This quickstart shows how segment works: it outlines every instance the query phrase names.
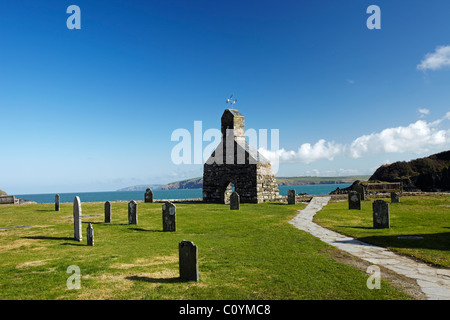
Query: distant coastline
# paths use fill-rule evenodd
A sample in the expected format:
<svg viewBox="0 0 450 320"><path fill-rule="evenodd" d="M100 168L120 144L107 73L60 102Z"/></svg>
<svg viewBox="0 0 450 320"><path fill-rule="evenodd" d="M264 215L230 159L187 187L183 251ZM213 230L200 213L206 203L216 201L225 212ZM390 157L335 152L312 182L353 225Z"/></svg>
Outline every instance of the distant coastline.
<svg viewBox="0 0 450 320"><path fill-rule="evenodd" d="M350 184L357 180L363 181L367 181L370 176L353 176L331 177L313 177L309 176L297 177L276 177L279 186L307 185L326 184ZM117 190L118 191L144 191L148 188L155 190L171 190L194 189L202 188L203 184L203 180L202 177L197 177L189 179L172 182L165 185L158 184L138 185L128 187Z"/></svg>

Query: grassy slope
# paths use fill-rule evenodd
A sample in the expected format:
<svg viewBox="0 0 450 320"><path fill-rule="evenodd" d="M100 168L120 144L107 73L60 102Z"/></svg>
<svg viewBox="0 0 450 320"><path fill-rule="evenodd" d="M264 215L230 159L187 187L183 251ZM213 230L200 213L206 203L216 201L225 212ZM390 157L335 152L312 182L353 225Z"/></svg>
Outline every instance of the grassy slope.
<svg viewBox="0 0 450 320"><path fill-rule="evenodd" d="M0 230L0 299L409 299L383 282L380 290L369 290L366 286L368 275L352 267L339 263L332 258L333 248L310 235L293 227L288 222L304 205L300 204L293 206L274 204L242 204L240 212L230 211L227 205L201 204L177 204L177 232L162 232L161 204L138 203L138 226L127 225L127 203L113 203L113 223L103 224L103 217L84 217L82 243L73 240L73 221L65 218L72 216L72 204L62 204L60 213L53 212L53 205L49 204L14 206L0 206L0 226L34 225L34 228ZM178 281L178 243L182 240L191 240L198 246L200 282L196 283ZM65 272L70 264L81 267L81 290L67 290L66 279L71 275ZM85 238L87 221L94 222L95 247L87 247ZM103 204L83 203L83 215L102 214Z"/></svg>
<svg viewBox="0 0 450 320"><path fill-rule="evenodd" d="M445 267L450 267L450 206L450 195L428 197L400 197L400 203L390 203L390 199L382 199L389 202L390 214L390 229L373 229L372 204L375 199L371 199L362 202L362 210L349 210L347 201L336 203L330 203L315 216L315 222L325 227L350 236L355 237L365 242L387 247L397 252L407 255L411 255L426 262ZM397 237L407 235L423 236L423 240L396 239Z"/></svg>

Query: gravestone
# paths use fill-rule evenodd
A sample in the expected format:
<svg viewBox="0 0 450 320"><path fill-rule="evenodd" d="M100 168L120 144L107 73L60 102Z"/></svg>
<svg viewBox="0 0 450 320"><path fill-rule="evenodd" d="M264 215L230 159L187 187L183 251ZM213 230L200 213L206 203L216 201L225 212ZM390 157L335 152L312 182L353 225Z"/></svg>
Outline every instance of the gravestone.
<svg viewBox="0 0 450 320"><path fill-rule="evenodd" d="M128 220L129 224L137 224L138 219L137 216L137 205L136 201L133 200L128 203Z"/></svg>
<svg viewBox="0 0 450 320"><path fill-rule="evenodd" d="M349 191L348 196L349 211L350 210L361 210L361 201L360 194L356 191Z"/></svg>
<svg viewBox="0 0 450 320"><path fill-rule="evenodd" d="M399 198L399 196L400 198L399 193L395 192L391 192L391 203L398 203L400 202Z"/></svg>
<svg viewBox="0 0 450 320"><path fill-rule="evenodd" d="M110 223L111 221L111 203L108 201L106 201L104 207L104 213L105 223Z"/></svg>
<svg viewBox="0 0 450 320"><path fill-rule="evenodd" d="M359 193L360 195L360 200L365 200L365 190L364 186L363 186L360 184L355 184L353 187L353 191L355 191Z"/></svg>
<svg viewBox="0 0 450 320"><path fill-rule="evenodd" d="M233 192L230 197L230 210L239 210L240 208L240 197L238 193L237 192Z"/></svg>
<svg viewBox="0 0 450 320"><path fill-rule="evenodd" d="M168 202L164 203L162 207L163 228L163 231L176 231L176 206L172 203L168 201Z"/></svg>
<svg viewBox="0 0 450 320"><path fill-rule="evenodd" d="M389 205L386 201L380 200L375 200L373 203L373 228L375 229L390 228L389 209Z"/></svg>
<svg viewBox="0 0 450 320"><path fill-rule="evenodd" d="M55 211L60 211L60 198L59 194L56 194L55 197Z"/></svg>
<svg viewBox="0 0 450 320"><path fill-rule="evenodd" d="M74 239L78 241L82 241L82 226L81 217L82 213L81 202L79 196L76 196L74 200L73 207L74 230Z"/></svg>
<svg viewBox="0 0 450 320"><path fill-rule="evenodd" d="M94 246L94 230L91 223L89 223L87 229L87 245L90 246Z"/></svg>
<svg viewBox="0 0 450 320"><path fill-rule="evenodd" d="M147 188L144 196L144 202L147 203L152 203L153 201L153 193L151 189L149 188Z"/></svg>
<svg viewBox="0 0 450 320"><path fill-rule="evenodd" d="M179 265L180 279L188 281L198 281L199 276L198 273L198 257L197 246L191 241L182 240L179 244Z"/></svg>
<svg viewBox="0 0 450 320"><path fill-rule="evenodd" d="M288 202L288 204L296 204L296 190L288 190L287 198Z"/></svg>

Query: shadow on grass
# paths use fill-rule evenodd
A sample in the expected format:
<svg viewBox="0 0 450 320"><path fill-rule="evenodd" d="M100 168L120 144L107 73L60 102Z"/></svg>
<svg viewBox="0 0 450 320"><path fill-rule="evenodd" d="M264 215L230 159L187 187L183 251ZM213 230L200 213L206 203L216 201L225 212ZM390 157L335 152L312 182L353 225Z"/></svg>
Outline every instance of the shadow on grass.
<svg viewBox="0 0 450 320"><path fill-rule="evenodd" d="M356 226L338 226L342 228L347 228L360 229L364 229L369 230L374 228L372 227Z"/></svg>
<svg viewBox="0 0 450 320"><path fill-rule="evenodd" d="M185 282L180 277L164 278L156 278L137 276L130 276L125 278L128 280L136 281L140 281L152 283L172 283Z"/></svg>
<svg viewBox="0 0 450 320"><path fill-rule="evenodd" d="M30 236L26 237L21 237L25 239L44 240L57 240L62 241L60 240L71 241L75 241L73 237L58 237L40 236ZM76 243L62 243L61 245L83 246L85 246L85 244L83 244L77 241Z"/></svg>
<svg viewBox="0 0 450 320"><path fill-rule="evenodd" d="M164 232L161 230L148 229L138 228L129 228L129 230L139 231L148 232Z"/></svg>
<svg viewBox="0 0 450 320"><path fill-rule="evenodd" d="M37 209L34 211L45 212L59 212L54 210L54 209Z"/></svg>
<svg viewBox="0 0 450 320"><path fill-rule="evenodd" d="M85 247L86 245L87 244L83 244L79 242L75 243L63 243L60 245L64 245L77 246L81 246Z"/></svg>
<svg viewBox="0 0 450 320"><path fill-rule="evenodd" d="M410 249L425 249L436 250L449 251L449 246L450 232L443 232L445 233L427 234L396 235L390 236L372 236L357 238L358 240L368 243L385 247L407 248ZM423 237L423 239L398 239L399 236L402 237L406 236Z"/></svg>
<svg viewBox="0 0 450 320"><path fill-rule="evenodd" d="M74 240L74 238L72 237L59 237L41 236L29 236L25 237L21 237L27 239L44 240Z"/></svg>

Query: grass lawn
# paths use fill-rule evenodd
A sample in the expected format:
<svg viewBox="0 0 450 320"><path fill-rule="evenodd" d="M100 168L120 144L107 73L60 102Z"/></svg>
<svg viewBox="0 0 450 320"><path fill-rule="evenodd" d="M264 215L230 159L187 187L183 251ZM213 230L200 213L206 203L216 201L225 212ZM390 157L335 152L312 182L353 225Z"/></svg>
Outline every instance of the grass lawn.
<svg viewBox="0 0 450 320"><path fill-rule="evenodd" d="M241 204L241 211L230 211L228 205L202 204L177 204L177 232L162 232L162 203L138 203L138 225L128 225L126 203L112 203L112 223L103 223L103 203L82 203L83 216L101 214L101 217L83 217L83 242L73 241L73 220L67 218L72 216L72 203L63 203L60 212L54 212L54 204L24 205L19 206L7 205L0 206L0 227L31 225L31 228L0 229L0 299L211 299L226 300L256 299L271 300L334 299L410 299L407 295L394 289L383 279L380 290L369 290L366 285L369 275L349 265L337 262L332 256L336 249L287 223L306 205L298 204L294 206L271 203L259 204ZM200 282L183 282L179 280L178 259L178 243L183 240L192 240L198 247ZM77 265L81 271L81 289L68 289L65 282L72 274L67 273L67 267ZM92 222L95 234L95 247L86 246L86 234L87 222ZM334 210L343 204L333 204L329 207ZM402 199L401 207L406 205L406 199ZM398 223L393 219L394 229ZM340 222L346 226L351 222Z"/></svg>
<svg viewBox="0 0 450 320"><path fill-rule="evenodd" d="M377 199L370 199L362 202L361 210L348 210L348 202L331 202L316 215L314 221L322 226L369 243L385 247L402 254L412 256L425 262L446 268L450 267L450 195L443 195L439 196L420 196L400 197L400 203L390 203L390 199L382 199L389 203L390 229L373 229L372 202ZM399 236L416 236L423 237L423 239L398 239Z"/></svg>

